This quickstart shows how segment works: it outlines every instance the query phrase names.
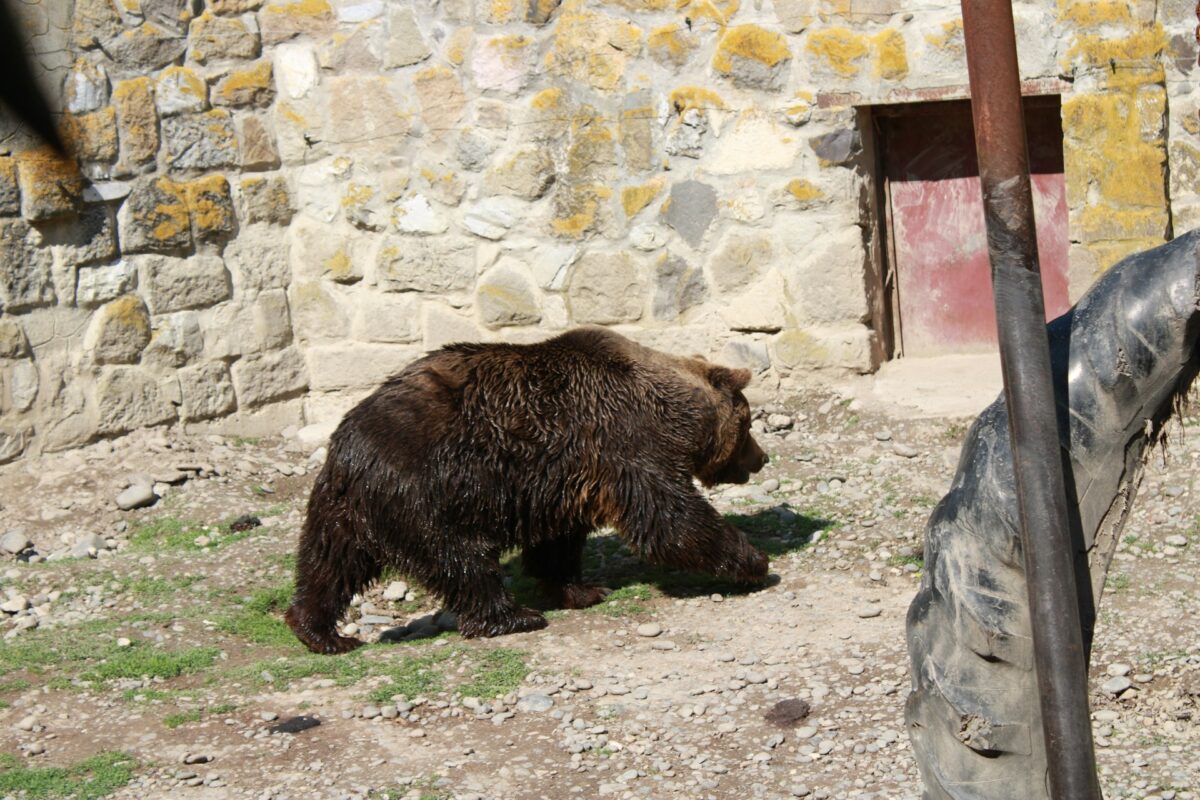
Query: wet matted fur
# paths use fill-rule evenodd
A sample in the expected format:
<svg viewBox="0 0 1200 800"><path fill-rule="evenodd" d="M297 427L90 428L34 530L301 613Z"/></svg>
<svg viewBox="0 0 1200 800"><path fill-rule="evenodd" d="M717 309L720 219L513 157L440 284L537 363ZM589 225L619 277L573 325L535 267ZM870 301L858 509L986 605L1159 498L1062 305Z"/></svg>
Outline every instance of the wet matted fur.
<svg viewBox="0 0 1200 800"><path fill-rule="evenodd" d="M694 484L744 483L768 461L749 431L750 408L742 393L751 373L652 350L605 329L583 328L531 345L455 344L430 354L397 373L347 414L331 438L327 459L313 486L298 552L295 594L285 620L313 652L342 653L362 643L337 633L336 626L352 599L391 565L426 587L456 614L462 636L492 636L545 627L542 613L518 606L504 585L499 559L505 550L520 547L525 569L565 608L582 608L602 601L607 589L581 583L581 555L588 533L610 524L640 556L650 561L753 583L767 577L767 560L705 500Z"/></svg>

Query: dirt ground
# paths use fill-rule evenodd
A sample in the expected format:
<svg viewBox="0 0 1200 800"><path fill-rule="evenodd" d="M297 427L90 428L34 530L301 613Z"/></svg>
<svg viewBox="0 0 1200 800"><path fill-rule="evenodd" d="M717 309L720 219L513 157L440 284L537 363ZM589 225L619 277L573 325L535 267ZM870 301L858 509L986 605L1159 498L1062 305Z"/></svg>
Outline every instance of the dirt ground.
<svg viewBox="0 0 1200 800"><path fill-rule="evenodd" d="M550 611L547 630L492 640L463 640L438 617L435 600L387 575L347 618L372 645L345 656L310 656L282 624L303 507L322 452L289 437L257 440L155 431L0 468L0 536L32 545L0 556L0 797L273 798L918 798L922 791L902 718L909 682L903 618L921 577L923 524L949 483L970 420L945 409L934 416L892 412L883 404L824 389L762 407L758 437L772 461L751 485L713 492L713 502L772 556L772 585L750 592L708 578L647 567L626 551L612 532L597 532L588 545L587 570L616 590L607 603L585 611ZM1197 420L1185 419L1165 453L1154 456L1111 573L1092 659L1092 706L1105 796L1194 799L1200 789L1200 637L1197 633L1200 501L1193 486L1200 436L1183 436ZM150 508L121 512L113 500L148 474L163 497ZM785 699L810 705L808 717L778 724L769 712ZM540 602L512 560L512 587L526 602ZM1115 675L1133 683L1118 695L1104 688ZM258 527L230 526L243 514L258 517Z"/></svg>

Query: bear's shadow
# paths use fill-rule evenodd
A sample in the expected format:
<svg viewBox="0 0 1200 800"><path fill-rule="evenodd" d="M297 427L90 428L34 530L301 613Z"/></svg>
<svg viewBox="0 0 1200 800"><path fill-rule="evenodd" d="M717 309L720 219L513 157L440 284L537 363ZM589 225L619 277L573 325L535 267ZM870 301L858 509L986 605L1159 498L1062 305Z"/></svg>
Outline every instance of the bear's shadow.
<svg viewBox="0 0 1200 800"><path fill-rule="evenodd" d="M639 558L611 528L592 533L585 548L583 562L583 581L606 586L614 591L607 601L595 607L597 611L619 614L623 612L637 613L639 600L649 600L651 587L674 599L713 595L744 595L778 583L779 577L773 573L765 584L744 584L702 573L675 569L651 564ZM802 550L810 544L815 533L834 524L831 520L800 514L782 505L745 514L728 513L726 519L745 534L752 544L773 559ZM518 551L504 559L507 582L518 603L543 610L553 610L557 607L542 593L536 581L524 574Z"/></svg>

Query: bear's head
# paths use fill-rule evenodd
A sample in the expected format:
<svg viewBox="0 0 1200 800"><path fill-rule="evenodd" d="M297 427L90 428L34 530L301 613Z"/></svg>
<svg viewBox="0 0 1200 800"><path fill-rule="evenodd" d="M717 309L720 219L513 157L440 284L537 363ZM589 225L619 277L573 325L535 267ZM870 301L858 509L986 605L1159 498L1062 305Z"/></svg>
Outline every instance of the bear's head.
<svg viewBox="0 0 1200 800"><path fill-rule="evenodd" d="M750 475L759 471L768 463L768 457L751 435L750 428L751 414L749 404L743 393L752 376L748 369L733 369L701 361L702 374L712 389L707 393L713 404L712 428L709 445L698 466L696 477L706 486L725 483L742 484L748 482Z"/></svg>

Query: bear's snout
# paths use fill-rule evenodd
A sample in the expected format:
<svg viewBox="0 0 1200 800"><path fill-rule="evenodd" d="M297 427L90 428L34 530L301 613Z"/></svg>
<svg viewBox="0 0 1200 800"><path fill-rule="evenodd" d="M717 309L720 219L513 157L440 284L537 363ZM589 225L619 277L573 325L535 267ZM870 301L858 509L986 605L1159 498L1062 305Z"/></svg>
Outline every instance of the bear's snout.
<svg viewBox="0 0 1200 800"><path fill-rule="evenodd" d="M740 461L740 465L748 472L753 474L758 472L769 463L769 458L767 455L753 438L748 436L744 447Z"/></svg>

